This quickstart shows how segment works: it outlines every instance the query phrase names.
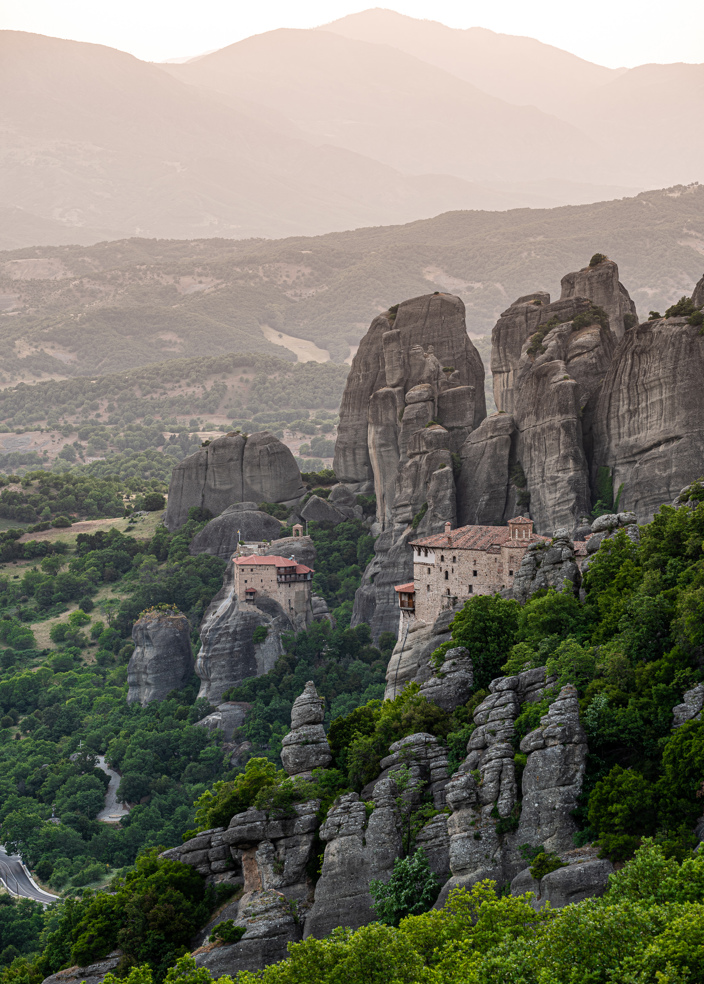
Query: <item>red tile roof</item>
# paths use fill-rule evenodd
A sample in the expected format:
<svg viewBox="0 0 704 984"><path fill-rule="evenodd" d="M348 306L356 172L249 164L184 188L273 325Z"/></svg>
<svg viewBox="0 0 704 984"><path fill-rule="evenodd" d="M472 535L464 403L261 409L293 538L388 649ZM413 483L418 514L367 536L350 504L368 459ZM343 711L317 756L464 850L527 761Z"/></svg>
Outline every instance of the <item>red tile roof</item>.
<svg viewBox="0 0 704 984"><path fill-rule="evenodd" d="M296 573L301 574L308 573L312 573L312 569L304 565L297 563L294 559L286 558L276 555L261 556L257 555L238 557L234 558L234 563L240 566L250 566L259 565L290 569L290 573Z"/></svg>
<svg viewBox="0 0 704 984"><path fill-rule="evenodd" d="M487 551L493 548L498 548L505 544L512 545L510 541L510 531L508 527L501 527L469 525L449 532L436 534L411 542L411 546L420 546L438 548L454 548ZM514 541L516 546L523 546L536 540L548 540L548 538L533 533L529 539Z"/></svg>
<svg viewBox="0 0 704 984"><path fill-rule="evenodd" d="M395 592L411 593L415 593L415 589L414 582L410 582L402 585L395 586Z"/></svg>

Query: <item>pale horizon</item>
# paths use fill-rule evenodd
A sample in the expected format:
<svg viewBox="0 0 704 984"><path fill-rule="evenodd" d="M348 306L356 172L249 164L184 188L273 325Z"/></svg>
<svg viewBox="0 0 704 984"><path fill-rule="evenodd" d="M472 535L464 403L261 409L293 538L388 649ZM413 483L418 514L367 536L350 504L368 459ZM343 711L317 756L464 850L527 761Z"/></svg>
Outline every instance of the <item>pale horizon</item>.
<svg viewBox="0 0 704 984"><path fill-rule="evenodd" d="M66 0L60 6L47 0L27 0L22 4L0 0L0 29L22 31L117 48L146 61L163 62L197 57L255 35L282 28L313 29L345 16L369 9L371 5L347 0L311 0L296 7L274 0L256 5L226 4L219 0L203 0L198 6L198 18L193 17L193 7L182 0L125 0L118 9L81 0ZM481 27L503 34L533 38L608 68L630 68L641 64L701 63L704 38L704 5L695 5L689 0L675 0L667 5L621 0L596 0L587 8L568 8L554 0L542 0L529 6L512 0L490 7L440 0L398 0L390 9L413 18L432 20L453 28Z"/></svg>

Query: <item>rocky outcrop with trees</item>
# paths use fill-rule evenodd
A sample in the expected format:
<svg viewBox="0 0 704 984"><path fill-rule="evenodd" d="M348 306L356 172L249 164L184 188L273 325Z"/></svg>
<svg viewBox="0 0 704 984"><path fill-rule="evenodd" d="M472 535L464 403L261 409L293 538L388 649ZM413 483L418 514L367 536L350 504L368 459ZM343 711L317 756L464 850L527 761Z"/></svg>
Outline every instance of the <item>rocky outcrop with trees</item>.
<svg viewBox="0 0 704 984"><path fill-rule="evenodd" d="M135 648L128 665L128 703L138 702L143 706L155 701L163 701L171 691L179 690L189 682L193 674L194 667L188 619L180 612L166 605L143 613L133 626L132 635Z"/></svg>

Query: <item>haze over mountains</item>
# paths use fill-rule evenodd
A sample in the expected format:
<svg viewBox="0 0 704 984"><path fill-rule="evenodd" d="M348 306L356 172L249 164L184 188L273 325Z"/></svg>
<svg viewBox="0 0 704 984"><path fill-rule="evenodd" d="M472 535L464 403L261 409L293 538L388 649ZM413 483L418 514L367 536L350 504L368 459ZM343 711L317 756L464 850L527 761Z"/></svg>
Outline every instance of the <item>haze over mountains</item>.
<svg viewBox="0 0 704 984"><path fill-rule="evenodd" d="M700 180L703 138L695 122L704 107L703 65L652 65L626 71L607 69L537 41L475 29L463 31L381 10L369 10L315 30L280 30L253 37L182 64L150 65L115 49L17 32L0 33L0 219L0 247L13 248L34 244L89 243L135 235L170 238L311 235L349 228L411 221L455 209L538 207L618 198L641 189Z"/></svg>

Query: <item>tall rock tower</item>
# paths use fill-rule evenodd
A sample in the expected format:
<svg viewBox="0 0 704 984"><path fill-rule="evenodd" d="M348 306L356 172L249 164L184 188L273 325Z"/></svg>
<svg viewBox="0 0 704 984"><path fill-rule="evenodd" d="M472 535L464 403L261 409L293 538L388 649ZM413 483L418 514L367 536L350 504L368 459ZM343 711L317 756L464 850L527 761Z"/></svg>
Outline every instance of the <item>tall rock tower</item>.
<svg viewBox="0 0 704 984"><path fill-rule="evenodd" d="M370 624L375 638L384 630L396 631L398 616L394 585L412 577L412 562L407 543L414 536L442 531L447 520L456 525L455 473L459 459L453 457L486 414L484 394L484 366L466 331L464 303L456 296L438 293L408 300L374 319L355 356L342 401L334 467L339 480L349 484L372 483L377 498L376 555L368 568L356 597L353 624L363 621Z"/></svg>

